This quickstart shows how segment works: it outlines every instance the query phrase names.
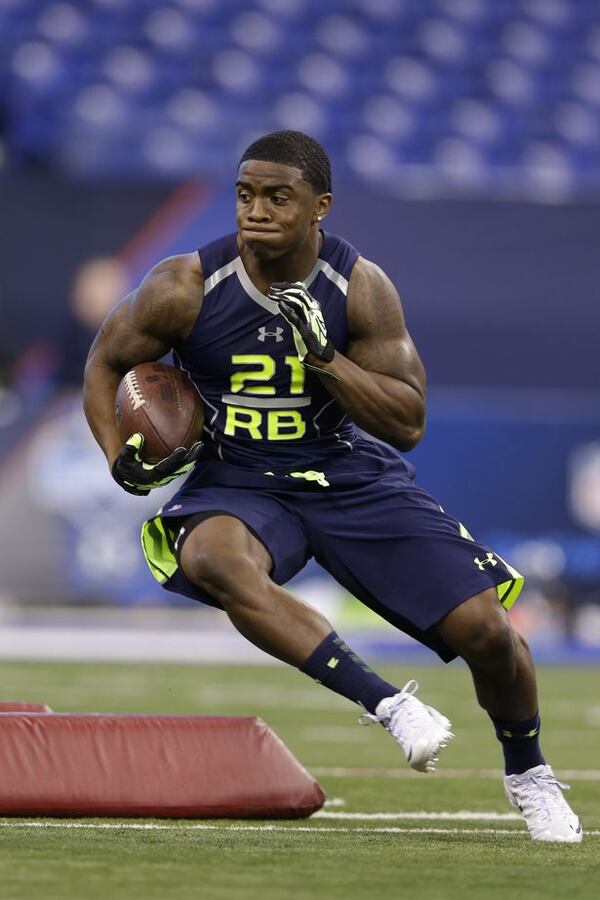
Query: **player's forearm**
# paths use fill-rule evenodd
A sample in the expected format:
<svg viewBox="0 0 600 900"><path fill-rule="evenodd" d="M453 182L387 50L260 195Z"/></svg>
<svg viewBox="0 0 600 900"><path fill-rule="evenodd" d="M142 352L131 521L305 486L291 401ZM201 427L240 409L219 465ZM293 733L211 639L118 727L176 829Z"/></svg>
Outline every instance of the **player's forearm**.
<svg viewBox="0 0 600 900"><path fill-rule="evenodd" d="M322 376L322 383L358 426L370 434L403 451L411 450L423 436L425 424L425 402L421 393L410 385L396 378L364 370L338 351L330 363L308 356L306 361L336 375L339 380Z"/></svg>
<svg viewBox="0 0 600 900"><path fill-rule="evenodd" d="M122 444L117 428L115 418L115 399L118 386L122 374L90 357L86 366L84 380L83 405L86 418L94 437L106 456L110 467L120 451Z"/></svg>

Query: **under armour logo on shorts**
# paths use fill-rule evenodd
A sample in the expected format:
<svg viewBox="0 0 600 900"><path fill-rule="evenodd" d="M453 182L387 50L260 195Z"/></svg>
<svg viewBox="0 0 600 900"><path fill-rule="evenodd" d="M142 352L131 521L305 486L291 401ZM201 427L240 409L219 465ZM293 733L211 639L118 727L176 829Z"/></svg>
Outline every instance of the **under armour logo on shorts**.
<svg viewBox="0 0 600 900"><path fill-rule="evenodd" d="M258 340L262 342L266 341L267 337L274 337L277 343L283 341L283 336L284 328L277 326L274 331L267 331L266 327L258 327Z"/></svg>
<svg viewBox="0 0 600 900"><path fill-rule="evenodd" d="M487 552L486 559L481 560L479 557L475 557L474 561L480 570L483 570L485 565L497 566L497 562L494 558L494 554L490 552Z"/></svg>

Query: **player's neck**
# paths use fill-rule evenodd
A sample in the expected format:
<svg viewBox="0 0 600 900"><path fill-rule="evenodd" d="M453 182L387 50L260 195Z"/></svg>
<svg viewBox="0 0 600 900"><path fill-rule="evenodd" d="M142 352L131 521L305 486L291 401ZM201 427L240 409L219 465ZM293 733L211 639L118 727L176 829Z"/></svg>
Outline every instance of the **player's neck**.
<svg viewBox="0 0 600 900"><path fill-rule="evenodd" d="M308 236L307 240L303 245L284 255L273 259L260 257L244 244L240 245L240 255L246 271L254 285L264 294L268 293L271 284L279 282L289 282L303 280L307 277L314 267L321 249L323 241L323 235L318 228Z"/></svg>

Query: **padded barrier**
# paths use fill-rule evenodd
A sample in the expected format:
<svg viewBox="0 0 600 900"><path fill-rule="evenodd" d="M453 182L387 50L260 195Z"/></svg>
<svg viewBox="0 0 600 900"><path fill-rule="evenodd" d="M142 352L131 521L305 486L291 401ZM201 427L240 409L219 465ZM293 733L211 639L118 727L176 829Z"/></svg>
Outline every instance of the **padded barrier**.
<svg viewBox="0 0 600 900"><path fill-rule="evenodd" d="M0 816L90 816L208 818L212 817L253 818L296 818L309 816L324 804L324 791L262 719L254 718L73 714L5 712L0 717Z"/></svg>

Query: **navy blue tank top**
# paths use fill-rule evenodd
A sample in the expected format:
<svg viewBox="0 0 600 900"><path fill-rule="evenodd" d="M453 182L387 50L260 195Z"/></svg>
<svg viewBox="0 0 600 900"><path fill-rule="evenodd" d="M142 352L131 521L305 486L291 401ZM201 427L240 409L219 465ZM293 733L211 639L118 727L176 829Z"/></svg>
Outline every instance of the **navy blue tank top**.
<svg viewBox="0 0 600 900"><path fill-rule="evenodd" d="M284 470L350 451L357 436L354 424L321 383L319 378L301 365L295 349L291 328L274 303L253 285L243 265L234 233L203 247L199 251L205 281L203 306L188 338L174 347L174 363L187 372L197 387L204 402L206 456L250 468ZM348 242L332 234L323 233L323 243L317 262L304 282L321 305L329 335L336 349L345 353L348 340L346 297L350 275L359 254Z"/></svg>

